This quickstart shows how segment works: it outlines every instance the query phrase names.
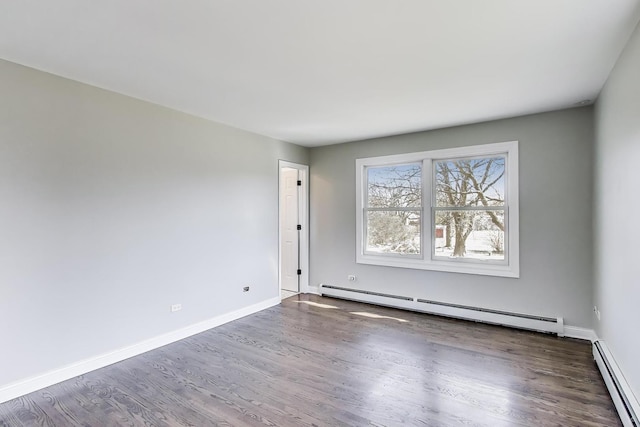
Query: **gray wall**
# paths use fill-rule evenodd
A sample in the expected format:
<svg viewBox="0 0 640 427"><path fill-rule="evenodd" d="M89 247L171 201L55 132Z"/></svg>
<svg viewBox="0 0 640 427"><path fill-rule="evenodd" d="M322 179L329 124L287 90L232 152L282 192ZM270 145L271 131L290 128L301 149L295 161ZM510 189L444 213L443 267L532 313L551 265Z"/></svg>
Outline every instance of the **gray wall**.
<svg viewBox="0 0 640 427"><path fill-rule="evenodd" d="M549 316L563 316L567 324L591 329L592 283L592 187L593 109L586 107L466 126L316 148L311 150L311 285L332 284L419 297L454 303ZM517 279L362 265L355 263L355 162L356 158L507 141L519 140L520 194L520 247L521 277ZM356 274L357 282L347 282L347 274Z"/></svg>
<svg viewBox="0 0 640 427"><path fill-rule="evenodd" d="M278 159L307 163L307 150L23 67L0 60L0 348L0 386L131 344L278 296L277 272L278 250ZM181 302L183 310L172 315L169 306ZM249 294L241 291L245 284L252 285Z"/></svg>
<svg viewBox="0 0 640 427"><path fill-rule="evenodd" d="M595 118L596 128L596 187L595 208L596 247L595 302L601 313L601 321L595 321L597 333L607 344L638 398L640 398L640 341L637 336L640 323L640 261L638 257L640 253L640 179L638 175L640 162L640 27L636 29L611 74L597 102Z"/></svg>

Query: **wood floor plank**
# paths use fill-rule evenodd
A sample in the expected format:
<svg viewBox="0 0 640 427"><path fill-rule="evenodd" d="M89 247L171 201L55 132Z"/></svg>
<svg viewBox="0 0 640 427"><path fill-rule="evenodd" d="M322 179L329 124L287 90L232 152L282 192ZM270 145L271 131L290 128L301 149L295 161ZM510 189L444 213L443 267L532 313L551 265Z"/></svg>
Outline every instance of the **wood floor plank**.
<svg viewBox="0 0 640 427"><path fill-rule="evenodd" d="M297 295L272 308L141 355L0 405L0 426L360 426L616 426L621 425L593 359L588 342L328 298L311 295Z"/></svg>

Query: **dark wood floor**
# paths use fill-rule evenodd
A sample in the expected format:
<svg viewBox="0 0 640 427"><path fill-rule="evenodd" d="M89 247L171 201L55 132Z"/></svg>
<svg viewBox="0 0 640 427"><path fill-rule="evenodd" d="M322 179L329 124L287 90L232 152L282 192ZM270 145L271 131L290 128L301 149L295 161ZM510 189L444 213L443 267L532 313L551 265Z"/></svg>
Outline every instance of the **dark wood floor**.
<svg viewBox="0 0 640 427"><path fill-rule="evenodd" d="M430 426L610 426L621 425L592 358L589 343L540 334L313 296L299 296L286 299L281 305L144 354L0 405L0 426L211 426L215 425L236 426L390 426L407 425Z"/></svg>

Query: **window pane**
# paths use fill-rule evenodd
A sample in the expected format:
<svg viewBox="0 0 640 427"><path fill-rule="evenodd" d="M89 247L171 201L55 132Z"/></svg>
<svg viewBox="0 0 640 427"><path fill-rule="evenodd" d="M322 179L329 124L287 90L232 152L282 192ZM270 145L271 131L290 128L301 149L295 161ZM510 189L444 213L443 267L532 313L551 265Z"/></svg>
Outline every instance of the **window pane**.
<svg viewBox="0 0 640 427"><path fill-rule="evenodd" d="M504 180L505 172L505 157L491 157L466 159L439 160L434 162L436 192L435 196L436 206L440 207L491 206L504 206L505 184Z"/></svg>
<svg viewBox="0 0 640 427"><path fill-rule="evenodd" d="M434 243L434 257L494 260L501 261L505 259L504 248L504 211L494 211L473 210L469 211L436 211L435 218Z"/></svg>
<svg viewBox="0 0 640 427"><path fill-rule="evenodd" d="M367 167L367 193L368 207L384 208L385 207L422 207L422 201L421 189L422 179L422 168L420 163L416 164L412 164L378 167Z"/></svg>
<svg viewBox="0 0 640 427"><path fill-rule="evenodd" d="M367 252L387 253L400 254L420 254L421 249L420 246L421 241L420 234L421 220L420 211L371 211L366 213L367 238L366 247Z"/></svg>

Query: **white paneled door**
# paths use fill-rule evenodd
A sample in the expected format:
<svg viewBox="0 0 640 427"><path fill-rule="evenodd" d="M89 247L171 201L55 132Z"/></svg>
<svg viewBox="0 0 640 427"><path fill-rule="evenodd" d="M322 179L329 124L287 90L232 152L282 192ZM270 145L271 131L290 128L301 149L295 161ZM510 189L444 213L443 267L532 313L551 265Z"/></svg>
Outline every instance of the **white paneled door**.
<svg viewBox="0 0 640 427"><path fill-rule="evenodd" d="M299 273L298 275L300 257L299 252L299 242L300 244L298 225L300 225L299 218L299 170L285 167L281 169L281 173L280 186L281 184L280 228L282 233L281 240L281 289L293 292L299 292Z"/></svg>
<svg viewBox="0 0 640 427"><path fill-rule="evenodd" d="M308 274L309 262L308 199L309 186L308 182L309 166L279 160L279 167L279 283L281 296L291 293L309 293Z"/></svg>

